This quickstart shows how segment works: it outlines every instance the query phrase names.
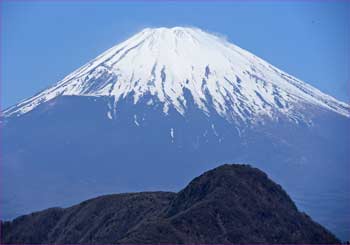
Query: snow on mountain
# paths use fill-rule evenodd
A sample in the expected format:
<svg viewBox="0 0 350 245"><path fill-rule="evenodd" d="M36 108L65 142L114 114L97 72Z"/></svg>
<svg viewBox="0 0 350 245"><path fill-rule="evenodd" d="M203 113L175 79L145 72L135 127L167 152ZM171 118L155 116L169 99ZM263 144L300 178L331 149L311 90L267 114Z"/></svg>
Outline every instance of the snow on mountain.
<svg viewBox="0 0 350 245"><path fill-rule="evenodd" d="M197 174L220 164L230 162L241 162L248 163L265 171L283 186L297 202L298 207L344 239L348 239L348 231L343 227L350 227L348 206L350 197L349 158L350 106L331 97L278 69L250 53L216 36L194 28L168 28L146 29L120 44L110 49L66 77L53 86L3 112L5 117L1 119L3 147L1 154L3 164L1 173L2 197L0 204L3 210L0 218L9 218L53 206L68 206L94 196L110 193L160 189L176 191Z"/></svg>
<svg viewBox="0 0 350 245"><path fill-rule="evenodd" d="M114 96L115 105L107 116L111 118L120 100L128 95L132 95L136 104L146 94L152 95L153 100L147 101L150 106L157 101L163 103L163 110L166 114L171 106L181 114L185 114L188 102L185 95L186 89L190 92L196 105L206 113L213 110L228 120L253 120L265 117L273 118L279 113L286 115L289 119L297 121L305 118L300 109L308 105L312 105L350 117L350 106L291 76L245 50L238 47L219 37L194 28L173 27L175 28L147 28L125 41L113 47L66 77L55 85L24 101L4 111L5 116L19 115L29 112L41 103L62 95L95 96Z"/></svg>

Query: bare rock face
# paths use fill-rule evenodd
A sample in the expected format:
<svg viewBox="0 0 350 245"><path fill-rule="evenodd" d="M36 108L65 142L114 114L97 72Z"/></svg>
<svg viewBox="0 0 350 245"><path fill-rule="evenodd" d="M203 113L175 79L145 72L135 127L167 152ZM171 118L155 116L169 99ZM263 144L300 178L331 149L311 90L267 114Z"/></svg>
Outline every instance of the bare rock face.
<svg viewBox="0 0 350 245"><path fill-rule="evenodd" d="M226 164L205 173L191 181L186 188L178 193L162 192L151 192L108 195L85 201L77 205L67 208L54 208L19 217L12 221L1 223L2 243L79 243L84 244L105 243L222 243L340 243L336 237L305 214L300 212L287 194L280 186L269 179L265 173L248 165Z"/></svg>

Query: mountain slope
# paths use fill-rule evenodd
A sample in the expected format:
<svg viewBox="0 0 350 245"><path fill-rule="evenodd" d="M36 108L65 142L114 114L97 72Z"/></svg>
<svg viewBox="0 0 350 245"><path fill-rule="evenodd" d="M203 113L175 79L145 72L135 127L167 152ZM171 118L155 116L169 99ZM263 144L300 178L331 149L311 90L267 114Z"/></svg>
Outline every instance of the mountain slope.
<svg viewBox="0 0 350 245"><path fill-rule="evenodd" d="M311 220L307 215L299 212L293 202L280 186L271 181L263 172L245 165L225 165L207 172L191 181L188 186L177 194L165 192L137 193L102 196L65 209L55 208L20 217L11 222L5 222L1 227L3 243L129 243L221 243L340 243L337 239L325 229Z"/></svg>
<svg viewBox="0 0 350 245"><path fill-rule="evenodd" d="M314 219L331 230L344 240L349 239L350 215L350 180L348 176L350 169L349 149L350 137L349 105L335 99L278 69L250 53L220 38L197 29L176 27L147 29L109 50L46 90L4 111L0 121L3 141L0 185L2 189L1 212L2 219L11 219L20 215L52 206L69 206L86 199L108 193L132 192L161 190L174 191L202 172L226 162L246 162L263 170L284 186L296 202L300 210L306 211Z"/></svg>

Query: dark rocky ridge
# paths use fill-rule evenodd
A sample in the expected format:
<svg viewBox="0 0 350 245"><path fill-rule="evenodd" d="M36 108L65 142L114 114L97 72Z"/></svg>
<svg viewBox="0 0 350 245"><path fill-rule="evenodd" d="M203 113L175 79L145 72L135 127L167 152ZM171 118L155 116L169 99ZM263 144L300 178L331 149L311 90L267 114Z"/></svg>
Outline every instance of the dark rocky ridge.
<svg viewBox="0 0 350 245"><path fill-rule="evenodd" d="M196 178L184 189L178 193L160 192L129 193L103 196L89 200L68 208L53 208L19 217L12 221L1 223L2 243L134 243L252 243L340 243L336 237L305 214L298 211L294 203L283 189L268 178L266 174L259 170L246 165L230 165L226 164L207 172Z"/></svg>

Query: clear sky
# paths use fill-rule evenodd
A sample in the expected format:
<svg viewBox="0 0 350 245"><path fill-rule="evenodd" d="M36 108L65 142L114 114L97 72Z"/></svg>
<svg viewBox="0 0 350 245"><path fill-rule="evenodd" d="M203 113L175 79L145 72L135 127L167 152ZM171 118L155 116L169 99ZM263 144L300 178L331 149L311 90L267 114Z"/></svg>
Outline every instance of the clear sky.
<svg viewBox="0 0 350 245"><path fill-rule="evenodd" d="M269 1L227 1L205 2L195 1L190 2L178 1L146 1L142 2L100 1L18 1L1 0L1 79L2 91L1 95L2 109L33 95L41 90L58 81L105 50L146 27L196 26L210 32L222 34L235 44L255 54L281 69L346 102L350 103L350 1Z"/></svg>

